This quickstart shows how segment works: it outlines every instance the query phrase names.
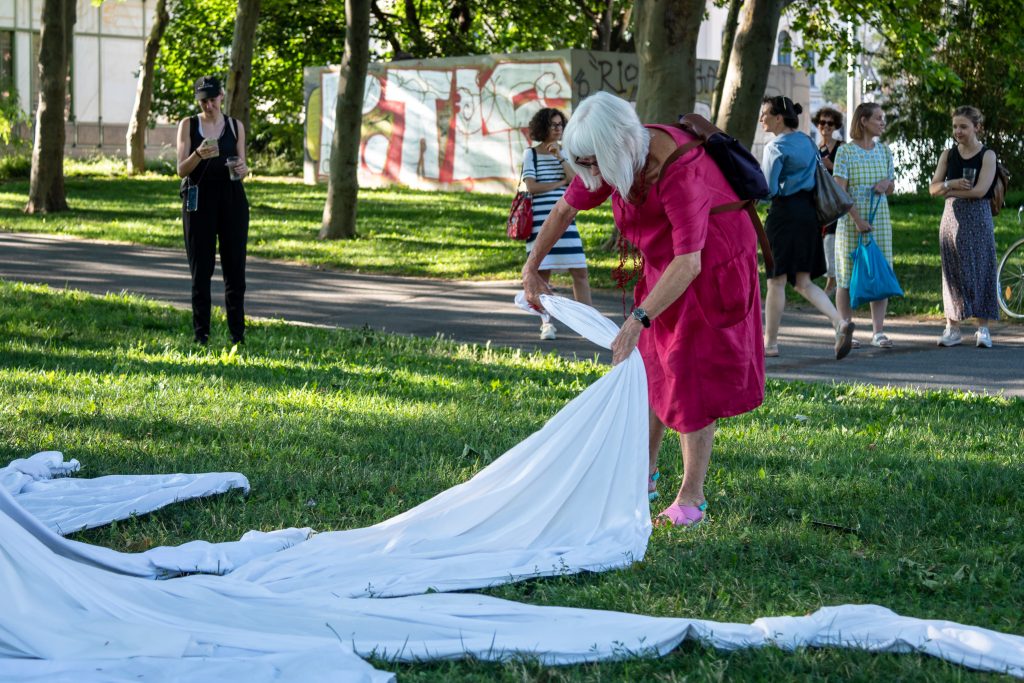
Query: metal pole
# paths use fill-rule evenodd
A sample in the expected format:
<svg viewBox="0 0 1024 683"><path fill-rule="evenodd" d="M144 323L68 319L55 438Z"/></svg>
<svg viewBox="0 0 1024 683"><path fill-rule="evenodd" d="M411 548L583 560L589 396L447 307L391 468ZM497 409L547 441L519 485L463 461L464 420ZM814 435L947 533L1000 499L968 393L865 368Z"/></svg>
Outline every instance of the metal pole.
<svg viewBox="0 0 1024 683"><path fill-rule="evenodd" d="M102 48L103 28L102 5L96 7L98 29L97 46L97 64L98 86L98 125L99 129L98 146L102 150L104 143L103 112L103 85L104 81L102 63Z"/></svg>

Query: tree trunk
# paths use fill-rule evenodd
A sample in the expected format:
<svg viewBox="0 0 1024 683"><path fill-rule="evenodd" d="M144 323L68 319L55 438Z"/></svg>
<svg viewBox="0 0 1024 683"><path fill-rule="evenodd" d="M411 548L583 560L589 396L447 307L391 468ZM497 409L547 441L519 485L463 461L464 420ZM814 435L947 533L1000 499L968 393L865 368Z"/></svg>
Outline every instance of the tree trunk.
<svg viewBox="0 0 1024 683"><path fill-rule="evenodd" d="M740 20L730 57L727 76L723 85L723 92L719 114L716 120L716 125L748 147L753 143L760 106L768 80L782 10L793 0L746 0L741 11Z"/></svg>
<svg viewBox="0 0 1024 683"><path fill-rule="evenodd" d="M250 120L250 99L249 88L252 72L252 62L261 0L239 0L237 8L235 27L233 36L230 66L226 84L225 110L229 116L241 121L247 134L251 133Z"/></svg>
<svg viewBox="0 0 1024 683"><path fill-rule="evenodd" d="M320 239L355 238L358 191L358 165L360 148L363 99L369 59L369 0L346 0L346 38L344 55L339 76L339 95L336 102L336 114L329 165L330 173L321 229L319 235Z"/></svg>
<svg viewBox="0 0 1024 683"><path fill-rule="evenodd" d="M711 121L716 120L720 113L724 84L728 71L729 62L736 33L740 9L744 0L730 0L729 9L723 33L722 45L716 77L715 90L713 94L711 110Z"/></svg>
<svg viewBox="0 0 1024 683"><path fill-rule="evenodd" d="M148 125L152 99L154 76L154 67L160 43L169 21L169 15L167 9L167 0L157 0L154 17L154 22L144 47L144 58L140 68L136 96L126 138L126 145L128 152L127 171L130 176L145 172L145 138Z"/></svg>
<svg viewBox="0 0 1024 683"><path fill-rule="evenodd" d="M639 65L639 78L637 108L638 115L646 123L676 123L680 115L693 111L696 99L696 50L699 31L705 8L705 0L636 0L636 49Z"/></svg>
<svg viewBox="0 0 1024 683"><path fill-rule="evenodd" d="M42 8L39 63L40 84L28 201L25 213L48 213L68 210L63 173L63 160L65 137L65 117L68 68L72 45L73 29L76 19L76 2L68 0L45 0Z"/></svg>
<svg viewBox="0 0 1024 683"><path fill-rule="evenodd" d="M600 30L601 36L601 51L610 51L613 26L614 0L606 0L606 6Z"/></svg>

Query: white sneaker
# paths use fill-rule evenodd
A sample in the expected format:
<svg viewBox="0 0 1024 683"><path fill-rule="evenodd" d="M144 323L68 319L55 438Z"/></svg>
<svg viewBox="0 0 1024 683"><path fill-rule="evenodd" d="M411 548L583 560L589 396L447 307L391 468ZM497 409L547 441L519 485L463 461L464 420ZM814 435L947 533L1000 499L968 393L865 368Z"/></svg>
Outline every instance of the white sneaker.
<svg viewBox="0 0 1024 683"><path fill-rule="evenodd" d="M992 342L989 331L987 327L980 327L975 334L976 340L976 346L980 348L992 348Z"/></svg>
<svg viewBox="0 0 1024 683"><path fill-rule="evenodd" d="M557 329L553 323L542 323L540 330L540 340L553 340L557 339Z"/></svg>
<svg viewBox="0 0 1024 683"><path fill-rule="evenodd" d="M959 328L955 328L946 327L942 335L937 342L938 346L950 347L962 344L962 336Z"/></svg>

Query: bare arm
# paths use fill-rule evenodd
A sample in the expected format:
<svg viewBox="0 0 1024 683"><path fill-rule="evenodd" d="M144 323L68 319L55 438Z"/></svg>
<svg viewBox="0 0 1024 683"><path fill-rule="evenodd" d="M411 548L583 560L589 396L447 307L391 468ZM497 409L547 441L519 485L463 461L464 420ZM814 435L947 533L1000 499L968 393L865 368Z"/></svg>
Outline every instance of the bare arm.
<svg viewBox="0 0 1024 683"><path fill-rule="evenodd" d="M566 202L564 198L560 198L543 223L530 254L522 270L522 277L524 289L528 302L535 307L540 308L539 294L550 293L550 288L539 274L539 266L545 257L565 232L574 219L578 212Z"/></svg>
<svg viewBox="0 0 1024 683"><path fill-rule="evenodd" d="M243 123L236 119L235 122L237 130L236 155L240 158L235 168L237 174L242 178L246 177L249 173L249 169L246 162L246 151L245 143L246 135Z"/></svg>
<svg viewBox="0 0 1024 683"><path fill-rule="evenodd" d="M645 309L648 316L652 320L681 297L701 271L701 251L677 256L671 261L658 282L639 306ZM628 358L636 346L643 328L642 323L630 316L625 322L611 345L613 366Z"/></svg>
<svg viewBox="0 0 1024 683"><path fill-rule="evenodd" d="M860 232L870 232L872 228L859 214L856 208L856 205L850 207L849 214L851 218ZM833 178L837 184L844 190L848 190L848 179L836 176Z"/></svg>
<svg viewBox="0 0 1024 683"><path fill-rule="evenodd" d="M565 180L563 180L541 183L530 177L524 177L523 181L528 192L532 194L540 194L561 187L565 186L569 183Z"/></svg>
<svg viewBox="0 0 1024 683"><path fill-rule="evenodd" d="M185 119L179 122L177 134L177 173L179 177L183 178L194 170L201 160L200 150L190 153L189 119Z"/></svg>
<svg viewBox="0 0 1024 683"><path fill-rule="evenodd" d="M934 174L929 185L929 192L931 196L947 196L952 186L963 179L947 181L945 179L948 167L948 150L944 150L941 154Z"/></svg>

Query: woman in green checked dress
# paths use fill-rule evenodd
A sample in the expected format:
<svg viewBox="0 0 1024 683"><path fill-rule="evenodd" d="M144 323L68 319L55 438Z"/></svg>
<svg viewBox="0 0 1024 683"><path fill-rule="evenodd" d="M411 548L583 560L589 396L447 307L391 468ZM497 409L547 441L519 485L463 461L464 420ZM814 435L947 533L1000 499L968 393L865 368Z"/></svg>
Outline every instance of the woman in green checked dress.
<svg viewBox="0 0 1024 683"><path fill-rule="evenodd" d="M852 271L851 253L855 251L863 233L870 233L891 266L893 261L892 248L892 227L887 199L894 189L894 170L891 151L886 145L876 140L885 129L885 116L880 106L874 103L863 103L856 108L851 123L851 143L839 148L834 161L834 178L838 184L848 190L856 204L839 222L836 235L836 257L837 285L836 306L843 319L850 319L852 315L849 287ZM884 333L883 328L888 298L870 302L873 335L871 342L874 347L891 348L893 343Z"/></svg>

